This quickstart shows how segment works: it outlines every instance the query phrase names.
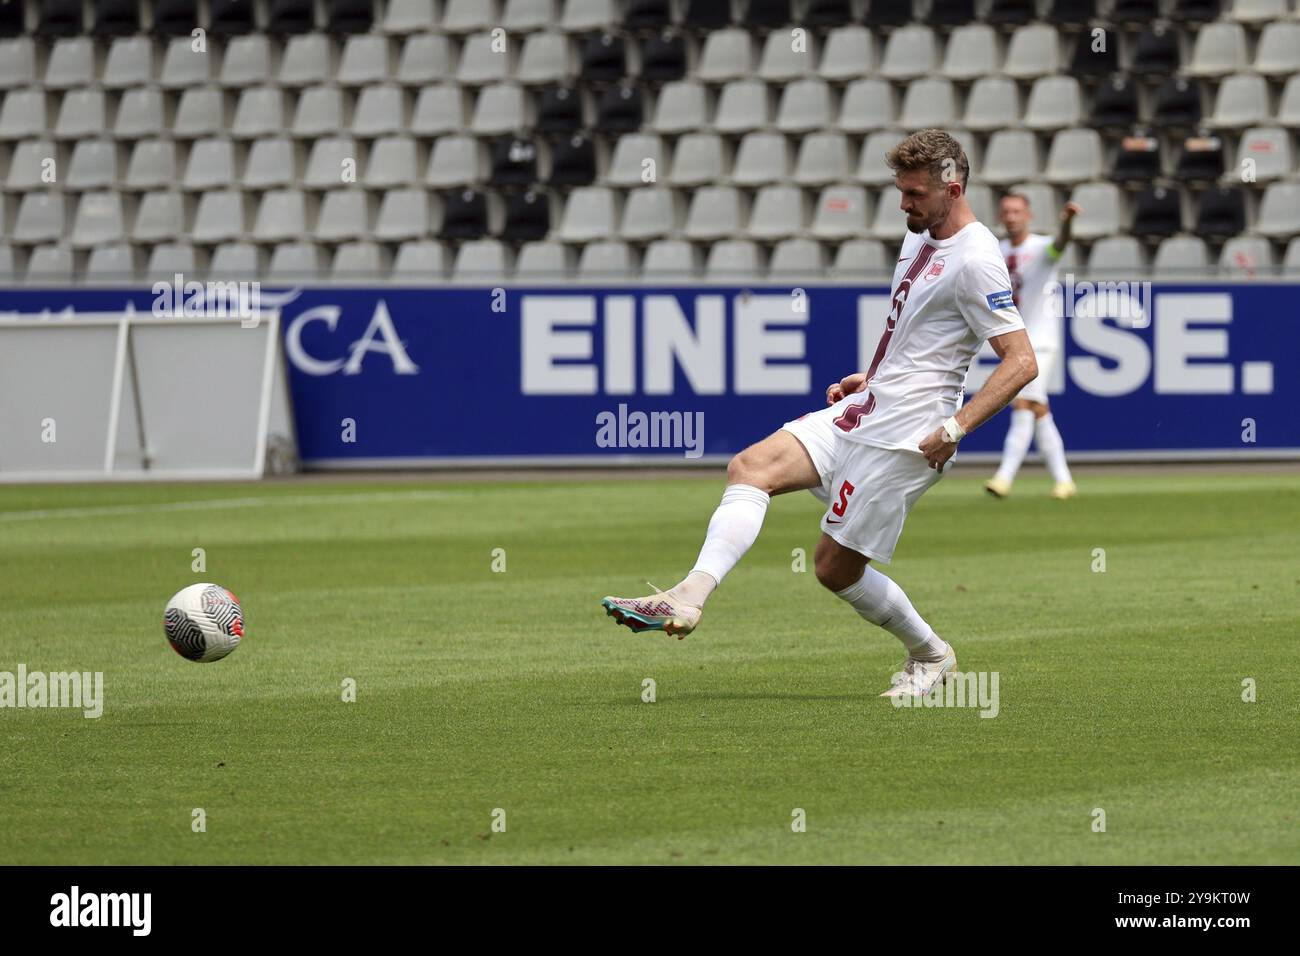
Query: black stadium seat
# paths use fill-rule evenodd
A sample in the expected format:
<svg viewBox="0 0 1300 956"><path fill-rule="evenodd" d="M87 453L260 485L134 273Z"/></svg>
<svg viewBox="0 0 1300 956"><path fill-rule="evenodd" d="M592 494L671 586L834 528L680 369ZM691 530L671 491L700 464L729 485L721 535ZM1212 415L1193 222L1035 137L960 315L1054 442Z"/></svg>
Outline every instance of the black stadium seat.
<svg viewBox="0 0 1300 956"><path fill-rule="evenodd" d="M551 229L550 207L545 195L532 190L507 196L504 222L501 239L518 242L544 239Z"/></svg>
<svg viewBox="0 0 1300 956"><path fill-rule="evenodd" d="M140 29L139 14L139 5L137 0L96 0L94 7L94 32L99 35L114 36L132 35Z"/></svg>
<svg viewBox="0 0 1300 956"><path fill-rule="evenodd" d="M508 136L499 138L490 145L490 172L489 183L495 186L528 186L537 182L537 151L535 146L529 139Z"/></svg>
<svg viewBox="0 0 1300 956"><path fill-rule="evenodd" d="M582 94L577 89L565 86L550 86L542 89L538 96L535 126L541 132L567 132L579 130L585 127L582 104Z"/></svg>
<svg viewBox="0 0 1300 956"><path fill-rule="evenodd" d="M1202 194L1195 229L1197 235L1210 238L1225 238L1235 236L1241 233L1245 226L1245 210L1244 195L1241 187L1212 187Z"/></svg>
<svg viewBox="0 0 1300 956"><path fill-rule="evenodd" d="M1175 176L1179 181L1214 183L1225 173L1225 157L1223 140L1217 136L1204 136L1196 135L1184 140L1176 165Z"/></svg>
<svg viewBox="0 0 1300 956"><path fill-rule="evenodd" d="M81 0L41 0L37 33L53 37L76 35L82 33L84 28Z"/></svg>
<svg viewBox="0 0 1300 956"><path fill-rule="evenodd" d="M326 30L336 33L362 33L369 32L373 25L375 14L373 0L328 0L326 7Z"/></svg>
<svg viewBox="0 0 1300 956"><path fill-rule="evenodd" d="M1125 23L1148 23L1155 20L1160 16L1159 9L1159 0L1115 0L1109 18L1112 22Z"/></svg>
<svg viewBox="0 0 1300 956"><path fill-rule="evenodd" d="M1084 26L1097 17L1096 0L1049 0L1048 6L1044 15L1045 21L1062 26Z"/></svg>
<svg viewBox="0 0 1300 956"><path fill-rule="evenodd" d="M669 0L629 0L623 21L624 28L631 30L662 30L672 23L672 13Z"/></svg>
<svg viewBox="0 0 1300 956"><path fill-rule="evenodd" d="M212 0L210 5L211 19L209 30L215 36L230 36L247 34L253 32L255 26L254 19L254 5L246 0Z"/></svg>
<svg viewBox="0 0 1300 956"><path fill-rule="evenodd" d="M1182 198L1179 189L1160 186L1152 186L1143 191L1136 199L1134 220L1131 231L1134 236L1145 238L1161 238L1170 236L1182 231Z"/></svg>
<svg viewBox="0 0 1300 956"><path fill-rule="evenodd" d="M11 37L20 35L24 32L26 27L24 13L24 5L18 2L0 3L0 37Z"/></svg>
<svg viewBox="0 0 1300 956"><path fill-rule="evenodd" d="M595 145L591 138L583 134L576 134L570 138L551 142L551 161L548 183L553 186L574 186L589 185L596 180L596 164Z"/></svg>
<svg viewBox="0 0 1300 956"><path fill-rule="evenodd" d="M314 15L314 6L311 0L271 0L269 7L268 31L275 34L291 35L310 32L315 28Z"/></svg>
<svg viewBox="0 0 1300 956"><path fill-rule="evenodd" d="M620 84L611 87L602 95L598 104L596 125L599 129L615 132L631 132L640 128L643 117L643 100L641 92L638 88L629 84Z"/></svg>
<svg viewBox="0 0 1300 956"><path fill-rule="evenodd" d="M1138 39L1131 69L1133 73L1141 75L1170 75L1176 73L1181 65L1177 32L1164 23L1159 23L1145 29Z"/></svg>
<svg viewBox="0 0 1300 956"><path fill-rule="evenodd" d="M590 35L582 42L580 75L584 81L594 83L613 82L623 79L626 74L626 52L624 38L608 33Z"/></svg>
<svg viewBox="0 0 1300 956"><path fill-rule="evenodd" d="M1202 114L1200 91L1195 80L1180 76L1174 76L1165 81L1156 91L1152 122L1161 128L1189 129L1199 124Z"/></svg>
<svg viewBox="0 0 1300 956"><path fill-rule="evenodd" d="M928 21L941 26L956 26L966 24L975 20L974 0L933 0Z"/></svg>
<svg viewBox="0 0 1300 956"><path fill-rule="evenodd" d="M1092 32L1086 30L1078 34L1075 51L1070 70L1076 76L1088 76L1097 77L1118 71L1119 65L1117 35L1113 33L1105 34L1103 49L1093 49L1096 44Z"/></svg>
<svg viewBox="0 0 1300 956"><path fill-rule="evenodd" d="M488 221L487 198L484 193L470 190L444 194L444 209L441 233L443 238L459 240L471 240L483 238L488 234Z"/></svg>
<svg viewBox="0 0 1300 956"><path fill-rule="evenodd" d="M802 21L809 26L819 28L832 28L846 25L854 21L851 0L809 0Z"/></svg>
<svg viewBox="0 0 1300 956"><path fill-rule="evenodd" d="M1110 177L1120 183L1148 182L1161 176L1161 160L1159 140L1149 135L1135 135L1126 137L1121 141L1115 164Z"/></svg>
<svg viewBox="0 0 1300 956"><path fill-rule="evenodd" d="M690 0L686 9L683 22L690 28L698 30L714 30L729 26L732 22L731 9L731 0Z"/></svg>
<svg viewBox="0 0 1300 956"><path fill-rule="evenodd" d="M155 0L152 27L153 32L161 35L174 36L190 34L197 27L201 25L198 19L198 5L191 0Z"/></svg>
<svg viewBox="0 0 1300 956"><path fill-rule="evenodd" d="M791 7L791 0L742 0L742 14L740 22L747 26L762 29L771 29L787 25L793 22Z"/></svg>
<svg viewBox="0 0 1300 956"><path fill-rule="evenodd" d="M913 18L912 0L870 0L866 20L867 24L873 26L899 26L910 22Z"/></svg>
<svg viewBox="0 0 1300 956"><path fill-rule="evenodd" d="M1034 0L993 0L985 19L991 23L1005 25L1020 25L1028 23L1036 17L1036 5Z"/></svg>
<svg viewBox="0 0 1300 956"><path fill-rule="evenodd" d="M1137 89L1133 83L1125 74L1115 74L1105 82L1099 84L1095 91L1089 124L1098 129L1115 130L1126 130L1138 122L1139 112Z"/></svg>
<svg viewBox="0 0 1300 956"><path fill-rule="evenodd" d="M1208 22L1218 18L1221 10L1221 0L1175 0L1170 16L1174 20L1178 22L1191 23Z"/></svg>
<svg viewBox="0 0 1300 956"><path fill-rule="evenodd" d="M650 82L666 82L683 78L687 68L685 39L682 35L668 35L647 38L642 46L641 57L641 79Z"/></svg>

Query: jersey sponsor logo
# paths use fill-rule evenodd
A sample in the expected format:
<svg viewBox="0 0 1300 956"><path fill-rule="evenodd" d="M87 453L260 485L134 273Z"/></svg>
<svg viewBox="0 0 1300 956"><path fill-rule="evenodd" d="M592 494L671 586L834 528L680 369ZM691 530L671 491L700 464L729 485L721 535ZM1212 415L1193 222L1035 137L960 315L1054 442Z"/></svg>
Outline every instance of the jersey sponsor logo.
<svg viewBox="0 0 1300 956"><path fill-rule="evenodd" d="M925 275L926 280L930 280L936 278L942 274L947 260L939 257L931 266Z"/></svg>
<svg viewBox="0 0 1300 956"><path fill-rule="evenodd" d="M1005 290L987 294L986 299L990 308L995 311L1013 307L1014 303L1014 297L1011 290Z"/></svg>

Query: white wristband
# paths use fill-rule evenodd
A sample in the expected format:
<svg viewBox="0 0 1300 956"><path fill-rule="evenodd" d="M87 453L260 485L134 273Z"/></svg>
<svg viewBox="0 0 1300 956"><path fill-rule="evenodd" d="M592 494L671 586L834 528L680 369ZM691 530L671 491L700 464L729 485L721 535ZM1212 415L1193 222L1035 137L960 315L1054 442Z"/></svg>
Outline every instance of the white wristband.
<svg viewBox="0 0 1300 956"><path fill-rule="evenodd" d="M958 443L966 434L956 419L954 415L943 422L943 430L948 441L952 443Z"/></svg>

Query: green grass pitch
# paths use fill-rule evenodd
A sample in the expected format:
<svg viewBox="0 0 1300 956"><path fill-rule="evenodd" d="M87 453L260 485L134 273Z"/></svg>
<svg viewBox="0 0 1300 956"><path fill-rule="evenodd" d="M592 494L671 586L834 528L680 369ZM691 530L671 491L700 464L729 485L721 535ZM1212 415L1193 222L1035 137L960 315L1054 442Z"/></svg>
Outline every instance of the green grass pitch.
<svg viewBox="0 0 1300 956"><path fill-rule="evenodd" d="M902 648L823 590L792 553L815 545L819 505L806 493L774 499L761 540L715 595L696 634L683 641L617 628L597 604L603 594L644 594L646 578L667 588L691 565L722 487L721 478L420 484L312 483L0 488L0 671L103 671L105 711L97 721L70 710L0 709L0 864L398 863L863 863L1236 864L1300 862L1300 567L1296 558L1300 496L1294 476L1260 473L1083 476L1076 501L1049 501L1045 478L1024 477L1010 500L987 500L973 467L944 479L914 510L891 569L923 615L957 648L960 670L999 672L999 714L987 720L975 709L897 709L881 698ZM204 666L183 661L164 643L161 608L174 590L205 579L230 587L244 603L248 637L231 658ZM206 572L192 572L193 548L206 550ZM356 703L341 700L344 678L356 680ZM644 679L656 681L656 701L642 702ZM205 812L206 833L191 829L195 807ZM791 829L795 808L805 811L806 833ZM1245 679L1255 680L1257 701L1242 701ZM1105 832L1094 832L1094 809L1105 810Z"/></svg>

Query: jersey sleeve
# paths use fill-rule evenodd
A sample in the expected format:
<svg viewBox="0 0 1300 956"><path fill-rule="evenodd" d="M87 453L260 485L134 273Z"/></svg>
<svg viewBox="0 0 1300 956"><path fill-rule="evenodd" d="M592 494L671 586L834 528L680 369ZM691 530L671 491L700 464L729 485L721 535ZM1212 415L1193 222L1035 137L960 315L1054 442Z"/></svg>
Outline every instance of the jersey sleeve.
<svg viewBox="0 0 1300 956"><path fill-rule="evenodd" d="M958 308L966 322L981 340L1026 328L1014 303L1011 282L1005 263L1000 254L994 253L975 256L962 271L957 283L956 296Z"/></svg>

